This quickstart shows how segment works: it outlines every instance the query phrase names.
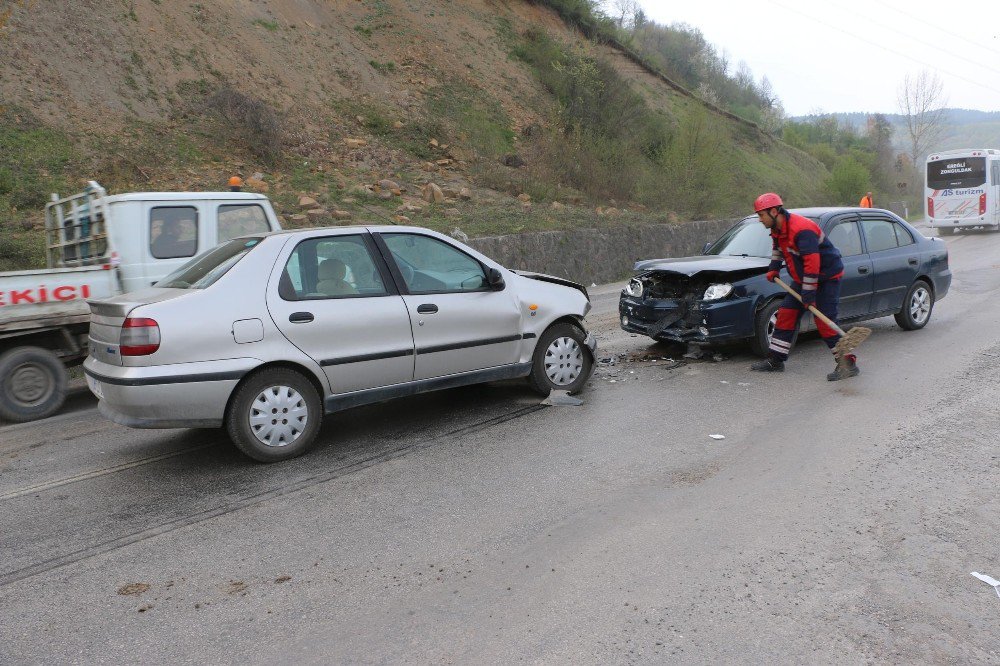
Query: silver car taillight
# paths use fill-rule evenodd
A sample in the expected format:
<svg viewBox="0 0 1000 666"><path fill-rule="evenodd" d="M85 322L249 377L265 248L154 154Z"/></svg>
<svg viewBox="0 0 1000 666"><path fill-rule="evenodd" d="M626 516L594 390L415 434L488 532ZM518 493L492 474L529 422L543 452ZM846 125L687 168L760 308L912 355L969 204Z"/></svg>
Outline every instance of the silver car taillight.
<svg viewBox="0 0 1000 666"><path fill-rule="evenodd" d="M148 318L126 318L122 326L120 338L120 356L137 356L150 355L158 350L160 343L160 333L158 324L155 320Z"/></svg>

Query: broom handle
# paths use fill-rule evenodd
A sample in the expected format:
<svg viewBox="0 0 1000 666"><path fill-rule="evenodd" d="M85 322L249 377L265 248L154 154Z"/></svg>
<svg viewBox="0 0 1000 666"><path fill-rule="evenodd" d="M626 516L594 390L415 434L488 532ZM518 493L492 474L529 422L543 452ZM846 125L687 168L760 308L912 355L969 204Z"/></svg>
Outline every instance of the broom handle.
<svg viewBox="0 0 1000 666"><path fill-rule="evenodd" d="M842 336L847 335L838 325L813 306L807 306L808 310L814 314L814 316L820 319ZM779 278L775 277L774 282L781 286L784 290L796 298L801 304L802 302L801 295L795 291L788 285Z"/></svg>

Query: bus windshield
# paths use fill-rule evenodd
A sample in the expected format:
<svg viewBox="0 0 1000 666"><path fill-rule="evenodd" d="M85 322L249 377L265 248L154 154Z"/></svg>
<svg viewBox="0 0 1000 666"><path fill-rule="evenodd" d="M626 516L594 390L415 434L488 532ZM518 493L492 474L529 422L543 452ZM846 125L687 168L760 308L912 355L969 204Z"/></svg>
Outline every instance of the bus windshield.
<svg viewBox="0 0 1000 666"><path fill-rule="evenodd" d="M935 190L978 187L986 183L986 159L982 157L955 157L928 162L927 167L927 188Z"/></svg>

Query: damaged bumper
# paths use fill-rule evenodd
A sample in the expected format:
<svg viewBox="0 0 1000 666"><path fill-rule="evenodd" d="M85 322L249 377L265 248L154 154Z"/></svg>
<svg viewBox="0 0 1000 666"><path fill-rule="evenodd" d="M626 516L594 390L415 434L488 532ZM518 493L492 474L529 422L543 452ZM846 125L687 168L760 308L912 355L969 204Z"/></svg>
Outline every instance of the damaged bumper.
<svg viewBox="0 0 1000 666"><path fill-rule="evenodd" d="M754 309L758 298L748 296L728 299L717 302L688 299L641 299L623 295L619 303L620 327L626 331L646 335L656 340L708 344L718 344L743 340L753 336Z"/></svg>

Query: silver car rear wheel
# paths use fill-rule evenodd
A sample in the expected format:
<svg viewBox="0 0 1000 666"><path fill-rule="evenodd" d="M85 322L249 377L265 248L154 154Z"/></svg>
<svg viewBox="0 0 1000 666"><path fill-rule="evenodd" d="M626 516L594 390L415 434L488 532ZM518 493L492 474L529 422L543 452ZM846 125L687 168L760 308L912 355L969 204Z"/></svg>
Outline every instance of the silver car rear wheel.
<svg viewBox="0 0 1000 666"><path fill-rule="evenodd" d="M283 447L292 443L302 435L309 420L309 414L304 398L294 389L287 386L274 386L261 391L250 406L249 415L250 428L257 439L267 447Z"/></svg>
<svg viewBox="0 0 1000 666"><path fill-rule="evenodd" d="M304 453L314 442L322 421L323 409L320 393L311 381L301 372L288 368L267 368L256 372L244 379L233 394L225 416L226 428L234 444L246 455L261 462L273 462L289 459Z"/></svg>

